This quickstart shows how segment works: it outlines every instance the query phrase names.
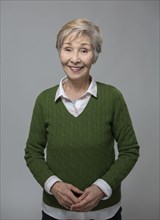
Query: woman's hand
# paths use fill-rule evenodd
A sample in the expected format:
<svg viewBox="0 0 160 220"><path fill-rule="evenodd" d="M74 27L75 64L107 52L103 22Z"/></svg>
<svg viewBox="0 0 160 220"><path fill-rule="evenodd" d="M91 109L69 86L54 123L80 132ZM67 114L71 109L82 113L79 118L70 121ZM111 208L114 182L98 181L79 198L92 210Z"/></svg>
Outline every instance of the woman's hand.
<svg viewBox="0 0 160 220"><path fill-rule="evenodd" d="M55 197L59 203L61 205L67 209L70 209L71 206L79 202L80 201L77 197L76 194L80 195L84 192L80 190L71 184L66 183L62 182L56 182L51 188L51 192Z"/></svg>
<svg viewBox="0 0 160 220"><path fill-rule="evenodd" d="M75 211L83 212L87 211L91 211L93 208L97 206L100 201L105 196L106 196L104 192L97 186L95 185L93 185L85 189L85 191L83 193L78 199L82 201L78 202L80 203L74 204L70 207L70 210Z"/></svg>

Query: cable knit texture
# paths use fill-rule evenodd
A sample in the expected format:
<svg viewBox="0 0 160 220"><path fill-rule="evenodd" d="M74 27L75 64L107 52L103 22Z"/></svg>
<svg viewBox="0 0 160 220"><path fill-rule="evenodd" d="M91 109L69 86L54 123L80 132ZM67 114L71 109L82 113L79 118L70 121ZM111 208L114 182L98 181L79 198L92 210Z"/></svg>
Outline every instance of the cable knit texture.
<svg viewBox="0 0 160 220"><path fill-rule="evenodd" d="M111 187L113 191L112 196L107 200L102 200L94 210L97 210L111 206L119 202L121 197L120 188L121 183L131 170L137 161L139 154L139 148L128 110L123 97L119 90L112 86L97 82L98 95L97 98L92 96L83 112L77 117L72 116L67 110L59 98L55 103L54 99L58 86L46 90L39 95L36 101L32 117L29 135L25 151L25 158L28 166L35 178L43 188L46 180L52 175L56 175L64 182L70 183L83 190L94 182L100 178L107 182ZM43 200L47 205L59 208L64 209L57 201L54 197L43 190ZM115 160L114 145L115 140L117 143L119 154L118 159ZM46 157L44 153L46 147Z"/></svg>

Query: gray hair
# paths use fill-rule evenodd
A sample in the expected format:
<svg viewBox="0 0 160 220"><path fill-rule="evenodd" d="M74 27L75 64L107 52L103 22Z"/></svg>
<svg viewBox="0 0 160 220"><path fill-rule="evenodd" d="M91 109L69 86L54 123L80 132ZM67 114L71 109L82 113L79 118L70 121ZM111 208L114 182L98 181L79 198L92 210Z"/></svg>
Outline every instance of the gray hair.
<svg viewBox="0 0 160 220"><path fill-rule="evenodd" d="M60 51L62 47L64 41L66 37L67 37L73 33L76 33L76 37L86 34L87 35L90 37L94 55L94 62L96 62L99 54L101 52L102 40L102 36L100 32L100 28L92 22L86 19L75 19L65 24L61 29L57 35L56 48Z"/></svg>

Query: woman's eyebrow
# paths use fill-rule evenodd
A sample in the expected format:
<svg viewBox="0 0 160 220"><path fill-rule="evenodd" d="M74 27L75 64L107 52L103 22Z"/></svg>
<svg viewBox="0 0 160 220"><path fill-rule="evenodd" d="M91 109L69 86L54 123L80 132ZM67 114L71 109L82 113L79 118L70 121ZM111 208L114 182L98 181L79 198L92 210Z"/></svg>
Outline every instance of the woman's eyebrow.
<svg viewBox="0 0 160 220"><path fill-rule="evenodd" d="M82 43L79 45L85 46L86 45L90 46L90 43ZM72 43L68 42L66 42L63 44L72 45Z"/></svg>
<svg viewBox="0 0 160 220"><path fill-rule="evenodd" d="M70 45L72 44L68 42L64 42L64 44L66 44Z"/></svg>
<svg viewBox="0 0 160 220"><path fill-rule="evenodd" d="M82 43L81 46L89 46L90 48L91 44L89 43Z"/></svg>

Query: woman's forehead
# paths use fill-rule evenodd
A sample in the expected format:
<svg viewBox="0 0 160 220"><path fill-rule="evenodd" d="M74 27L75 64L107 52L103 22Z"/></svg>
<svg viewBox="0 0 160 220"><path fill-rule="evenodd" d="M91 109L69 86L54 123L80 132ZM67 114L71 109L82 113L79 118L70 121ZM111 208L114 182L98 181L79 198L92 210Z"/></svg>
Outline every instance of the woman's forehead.
<svg viewBox="0 0 160 220"><path fill-rule="evenodd" d="M91 39L88 35L83 33L84 34L76 33L71 33L70 35L66 36L63 42L63 44L66 43L72 43L74 41L81 43L83 43L86 44L84 43L91 45Z"/></svg>

